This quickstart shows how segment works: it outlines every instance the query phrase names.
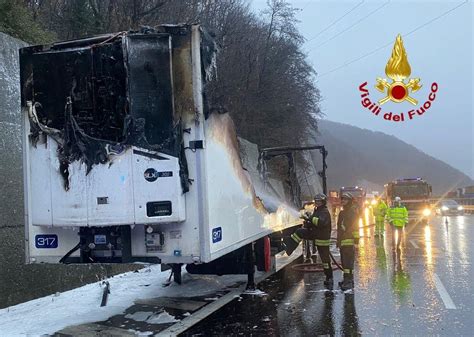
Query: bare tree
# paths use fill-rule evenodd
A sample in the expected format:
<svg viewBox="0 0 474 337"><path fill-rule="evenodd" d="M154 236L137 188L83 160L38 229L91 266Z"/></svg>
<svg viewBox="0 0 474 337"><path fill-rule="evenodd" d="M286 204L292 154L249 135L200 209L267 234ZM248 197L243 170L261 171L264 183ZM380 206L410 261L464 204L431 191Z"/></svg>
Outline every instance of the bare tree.
<svg viewBox="0 0 474 337"><path fill-rule="evenodd" d="M315 116L319 114L319 92L314 83L314 71L307 61L306 56L302 51L303 38L297 28L296 10L287 0L267 0L267 7L261 14L251 11L248 0L9 0L20 1L32 12L33 18L47 30L54 32L59 39L71 39L99 33L138 29L141 25L154 26L164 23L199 23L212 32L220 48L218 59L218 76L205 87L211 107L217 111L226 110L232 115L240 135L262 146L287 145L303 142L316 126Z"/></svg>

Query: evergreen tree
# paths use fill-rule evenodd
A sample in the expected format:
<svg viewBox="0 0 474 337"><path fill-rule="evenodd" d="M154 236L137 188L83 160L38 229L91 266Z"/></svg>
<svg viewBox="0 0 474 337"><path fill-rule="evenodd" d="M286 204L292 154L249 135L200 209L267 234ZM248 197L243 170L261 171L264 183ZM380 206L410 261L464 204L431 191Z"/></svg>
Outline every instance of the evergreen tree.
<svg viewBox="0 0 474 337"><path fill-rule="evenodd" d="M96 34L100 32L100 27L96 27L97 23L94 18L94 14L89 4L88 0L70 0L65 3L63 20L61 20L62 28L66 34L62 34L67 39L81 38Z"/></svg>
<svg viewBox="0 0 474 337"><path fill-rule="evenodd" d="M14 0L0 0L0 31L19 39L32 44L38 44L51 42L55 38L54 34L44 29L36 22L34 20L32 12L20 1Z"/></svg>

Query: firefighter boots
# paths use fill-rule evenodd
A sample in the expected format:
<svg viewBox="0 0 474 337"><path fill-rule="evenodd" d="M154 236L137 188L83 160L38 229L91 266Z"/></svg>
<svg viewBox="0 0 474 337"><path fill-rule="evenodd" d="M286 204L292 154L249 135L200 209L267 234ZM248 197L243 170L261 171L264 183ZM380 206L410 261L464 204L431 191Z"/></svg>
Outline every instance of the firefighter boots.
<svg viewBox="0 0 474 337"><path fill-rule="evenodd" d="M338 284L342 291L353 289L354 285L353 276L352 274L344 273L343 276L343 281L340 281Z"/></svg>
<svg viewBox="0 0 474 337"><path fill-rule="evenodd" d="M324 273L326 277L325 281L324 282L324 286L328 288L328 289L332 289L333 285L333 274L332 269L324 269Z"/></svg>

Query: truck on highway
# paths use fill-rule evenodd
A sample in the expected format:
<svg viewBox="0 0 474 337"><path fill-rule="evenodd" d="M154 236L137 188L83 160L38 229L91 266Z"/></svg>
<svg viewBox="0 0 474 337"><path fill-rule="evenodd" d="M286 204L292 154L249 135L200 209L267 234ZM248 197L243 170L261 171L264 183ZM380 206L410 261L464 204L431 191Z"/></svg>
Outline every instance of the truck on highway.
<svg viewBox="0 0 474 337"><path fill-rule="evenodd" d="M407 208L409 216L409 220L426 222L432 213L430 200L432 191L432 187L423 179L418 177L416 178L401 178L388 183L385 186L385 193L388 206L392 206L394 202L395 197L400 197L403 205Z"/></svg>
<svg viewBox="0 0 474 337"><path fill-rule="evenodd" d="M357 186L345 187L345 186L340 188L339 195L341 195L345 192L347 192L351 193L355 200L356 200L360 210L363 210L365 206L366 194L366 192L364 188Z"/></svg>
<svg viewBox="0 0 474 337"><path fill-rule="evenodd" d="M280 237L300 223L297 205L276 197L274 191L279 189L274 179L262 179L257 170L258 154L253 167L243 167L235 128L228 114L213 113L206 102L206 83L212 78L216 62L216 47L210 35L199 25L165 25L134 32L123 32L45 45L27 47L20 50L21 90L23 133L26 263L129 263L134 261L157 263L171 267L176 282L181 282L181 265L187 265L188 272L212 274L248 274L250 283L255 263L259 270L271 270L274 253L282 250Z"/></svg>

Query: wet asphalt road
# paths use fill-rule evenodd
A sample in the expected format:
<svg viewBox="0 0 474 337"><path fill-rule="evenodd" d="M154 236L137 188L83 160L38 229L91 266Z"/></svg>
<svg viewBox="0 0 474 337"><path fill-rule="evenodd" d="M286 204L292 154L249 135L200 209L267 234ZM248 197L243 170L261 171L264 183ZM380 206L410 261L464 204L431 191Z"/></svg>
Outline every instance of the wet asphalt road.
<svg viewBox="0 0 474 337"><path fill-rule="evenodd" d="M430 221L428 227L421 223L408 225L401 237L400 250L392 249L393 232L388 231L382 240L373 236L373 227L361 229L362 237L357 252L354 294L345 294L338 290L324 291L322 273L300 273L289 266L260 284L259 288L269 295L264 297L246 296L235 300L183 334L187 336L232 335L301 336L332 335L380 335L423 336L430 335L453 336L474 336L474 292L472 260L474 253L474 215L464 216L444 218L435 216ZM338 270L335 274L335 284L342 276Z"/></svg>

